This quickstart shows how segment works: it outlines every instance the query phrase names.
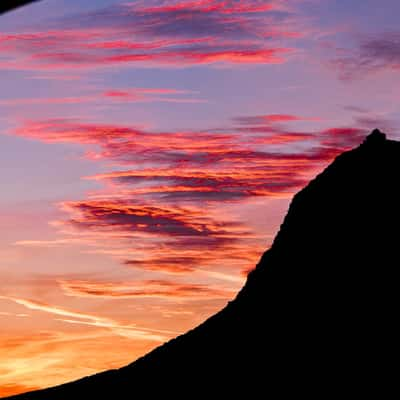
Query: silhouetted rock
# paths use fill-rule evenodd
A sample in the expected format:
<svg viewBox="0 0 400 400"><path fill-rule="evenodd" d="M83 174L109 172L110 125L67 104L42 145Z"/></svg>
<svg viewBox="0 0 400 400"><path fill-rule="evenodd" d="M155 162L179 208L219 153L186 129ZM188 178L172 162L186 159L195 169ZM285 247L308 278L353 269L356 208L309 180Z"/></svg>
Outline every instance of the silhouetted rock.
<svg viewBox="0 0 400 400"><path fill-rule="evenodd" d="M384 143L386 140L386 135L383 133L378 129L374 129L371 133L371 134L367 136L364 142L364 144L371 145L378 145Z"/></svg>
<svg viewBox="0 0 400 400"><path fill-rule="evenodd" d="M5 12L10 11L23 5L25 5L29 3L32 3L40 0L1 0L0 7L0 14L1 14Z"/></svg>
<svg viewBox="0 0 400 400"><path fill-rule="evenodd" d="M163 345L128 366L54 388L14 397L18 399L58 400L62 399L101 398L123 399L130 398L195 398L199 395L227 398L246 390L246 398L314 397L323 398L331 396L386 396L385 391L393 390L396 374L398 330L397 326L399 270L398 246L400 214L399 180L400 176L400 143L388 139L376 129L358 148L344 153L294 197L287 214L270 250L265 253L236 298L221 311L193 330Z"/></svg>

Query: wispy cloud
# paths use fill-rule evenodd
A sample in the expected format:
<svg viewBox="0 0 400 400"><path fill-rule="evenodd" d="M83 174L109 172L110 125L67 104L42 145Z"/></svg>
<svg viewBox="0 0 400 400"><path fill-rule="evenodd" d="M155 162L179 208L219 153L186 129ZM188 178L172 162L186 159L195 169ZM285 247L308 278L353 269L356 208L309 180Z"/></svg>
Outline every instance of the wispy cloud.
<svg viewBox="0 0 400 400"><path fill-rule="evenodd" d="M284 62L286 58L293 50L291 46L281 43L291 41L305 35L306 31L289 5L277 0L263 1L252 0L247 2L206 0L208 1L179 1L166 4L155 1L144 2L138 1L121 4L115 4L101 10L66 17L49 25L47 30L40 29L21 33L4 33L0 35L0 52L5 56L0 64L0 68L41 69L50 69L104 66L119 64L152 64L179 67L187 65L224 63L235 64L267 64Z"/></svg>
<svg viewBox="0 0 400 400"><path fill-rule="evenodd" d="M283 113L240 117L232 119L232 125L214 130L160 132L119 125L104 125L68 120L51 120L40 122L29 122L17 130L16 134L49 143L77 143L87 147L86 157L93 160L106 160L119 165L120 169L86 178L103 183L104 189L89 194L87 199L79 201L66 201L60 205L69 217L54 223L68 238L98 247L91 250L114 256L127 267L158 273L189 274L199 271L214 271L217 260L226 259L231 267L237 271L249 269L265 245L264 241L248 229L244 223L221 211L220 207L261 197L287 197L308 180L311 171L332 159L336 154L361 142L366 130L363 126L334 128L312 131L293 131L285 125L297 121L316 121L316 117L306 117Z"/></svg>
<svg viewBox="0 0 400 400"><path fill-rule="evenodd" d="M78 379L84 376L91 375L104 370L118 368L128 363L152 349L158 342L136 337L118 336L110 329L83 325L78 327L64 322L64 326L57 324L55 331L43 330L44 326L39 324L18 332L10 332L2 329L0 344L0 396L6 396L60 384ZM98 349L113 348L114 352L103 352Z"/></svg>
<svg viewBox="0 0 400 400"><path fill-rule="evenodd" d="M233 119L242 125L257 125L270 126L270 124L280 123L285 122L285 123L289 122L308 121L318 121L318 118L305 117L291 114L268 114L264 115L248 116L237 117Z"/></svg>
<svg viewBox="0 0 400 400"><path fill-rule="evenodd" d="M13 317L23 317L21 318L29 317L29 315L24 313L12 313L8 312L0 311L0 316Z"/></svg>
<svg viewBox="0 0 400 400"><path fill-rule="evenodd" d="M9 107L26 106L61 105L71 105L83 103L97 103L101 102L106 103L152 103L156 102L177 103L200 103L205 102L205 100L194 97L192 92L188 91L178 90L163 88L127 88L123 89L112 89L100 91L96 93L77 96L40 98L42 97L30 98L18 98L0 99L0 105Z"/></svg>
<svg viewBox="0 0 400 400"><path fill-rule="evenodd" d="M170 336L173 332L160 331L139 327L134 324L122 324L112 319L102 317L90 314L69 310L61 307L33 300L4 296L0 296L0 299L10 301L25 307L30 310L38 311L50 314L61 318L57 319L66 323L89 325L94 327L105 328L110 330L117 335L145 340L157 341L160 342L165 341L166 337Z"/></svg>
<svg viewBox="0 0 400 400"><path fill-rule="evenodd" d="M337 56L331 61L331 65L338 71L340 77L345 80L352 79L359 79L371 73L375 73L381 71L396 71L400 70L400 32L395 31L359 36L356 40L355 48L349 49L340 49Z"/></svg>
<svg viewBox="0 0 400 400"><path fill-rule="evenodd" d="M215 240L217 246L220 238L223 239L227 237L231 238L235 229L240 228L240 223L217 221L207 217L205 212L195 208L146 206L142 204L138 205L121 201L104 202L100 201L64 202L62 207L71 214L72 218L64 222L64 224L80 230L109 231L125 233L136 232L152 235L172 237L193 237L200 242L202 238L211 238ZM246 233L242 231L238 232L242 235ZM208 240L207 245L211 245Z"/></svg>
<svg viewBox="0 0 400 400"><path fill-rule="evenodd" d="M226 299L232 297L236 291L232 290L217 288L202 284L186 283L176 281L156 280L146 280L148 281L130 282L115 282L117 283L103 282L75 281L60 281L61 287L67 295L82 297L119 298L156 298L178 300L182 299L187 300L212 299L221 298Z"/></svg>
<svg viewBox="0 0 400 400"><path fill-rule="evenodd" d="M50 143L78 143L88 146L87 157L94 160L111 160L122 165L136 166L135 169L116 171L95 176L90 178L119 185L119 193L126 199L130 194L141 197L161 198L165 203L169 200L190 201L216 201L239 200L247 197L280 195L291 192L305 182L305 171L330 158L339 151L360 141L365 131L364 127L350 127L326 129L322 131L304 132L293 131L283 126L283 122L316 119L283 114L241 117L233 119L238 124L218 130L157 132L121 125L103 125L86 123L70 120L50 120L39 122L28 122L16 131L17 135L33 138ZM293 150L287 145L301 143L303 150ZM134 187L133 191L129 192L129 187Z"/></svg>

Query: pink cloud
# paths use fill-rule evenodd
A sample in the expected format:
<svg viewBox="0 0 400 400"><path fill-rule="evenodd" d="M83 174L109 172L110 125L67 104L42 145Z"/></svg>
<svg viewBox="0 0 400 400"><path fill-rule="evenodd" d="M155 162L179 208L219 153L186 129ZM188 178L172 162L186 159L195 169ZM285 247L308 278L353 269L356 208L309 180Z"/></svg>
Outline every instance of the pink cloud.
<svg viewBox="0 0 400 400"><path fill-rule="evenodd" d="M194 94L188 91L163 88L129 88L124 90L114 89L106 90L98 93L90 94L86 94L78 96L39 98L22 98L0 99L0 105L10 107L28 105L26 106L54 105L77 104L81 103L102 102L145 102L166 102L189 103L197 103L206 101L192 97L187 96Z"/></svg>
<svg viewBox="0 0 400 400"><path fill-rule="evenodd" d="M194 132L190 131L168 132L153 132L126 126L89 124L66 120L52 120L41 122L30 122L16 131L18 135L37 139L50 143L79 143L90 147L87 157L93 159L109 159L125 165L136 166L133 170L121 171L94 177L93 179L109 181L122 186L132 187L131 191L124 190L125 195L135 196L162 201L217 201L240 200L247 197L280 195L290 193L305 182L305 172L314 168L321 162L327 161L338 152L360 141L365 130L361 128L333 128L318 132L294 132L275 125L276 122L299 120L304 118L284 114L268 116L268 125L244 125L258 123L260 117L241 117L239 128L228 128L216 132L210 131ZM307 144L304 151L296 152L281 147L297 142ZM159 167L150 169L142 168L148 162ZM243 132L247 133L243 142ZM260 146L273 146L268 149Z"/></svg>
<svg viewBox="0 0 400 400"><path fill-rule="evenodd" d="M59 29L49 29L20 33L0 33L0 53L3 57L0 68L29 69L48 69L89 68L122 64L152 65L175 67L200 64L228 63L232 65L239 64L267 64L284 62L294 50L290 45L291 40L303 35L304 31L296 21L296 14L287 6L283 8L280 1L261 2L253 0L248 2L182 1L166 5L150 2L143 3L138 2L121 5L116 4L97 12L79 15L56 22Z"/></svg>
<svg viewBox="0 0 400 400"><path fill-rule="evenodd" d="M163 14L168 13L173 13L185 11L191 12L192 11L197 10L204 13L221 12L225 14L246 13L256 13L269 11L277 8L277 2L269 1L251 1L246 3L242 2L222 2L214 0L198 0L196 1L183 1L171 2L174 4L164 5L156 5L142 8L142 12L149 13L159 13Z"/></svg>
<svg viewBox="0 0 400 400"><path fill-rule="evenodd" d="M235 121L243 125L260 125L269 126L278 123L283 123L301 121L316 121L320 119L313 117L307 117L290 114L267 114L265 115L248 116L236 117ZM269 128L276 128L274 125Z"/></svg>
<svg viewBox="0 0 400 400"><path fill-rule="evenodd" d="M315 120L310 118L283 114L265 114L262 125L258 115L233 119L239 126L229 126L217 130L160 132L119 125L93 124L78 121L57 119L39 122L28 122L17 130L16 134L49 143L78 143L89 149L86 155L89 159L111 161L120 169L90 177L104 184L103 189L89 194L87 199L65 202L61 205L67 216L56 224L62 233L73 240L87 244L116 258L125 266L148 272L186 275L206 270L215 272L217 260L225 259L231 269L237 271L248 270L265 244L245 224L220 211L223 204L248 201L260 197L286 198L307 182L311 173L342 151L359 143L365 132L364 127L338 127L312 132L296 132L286 128L283 124L299 120Z"/></svg>

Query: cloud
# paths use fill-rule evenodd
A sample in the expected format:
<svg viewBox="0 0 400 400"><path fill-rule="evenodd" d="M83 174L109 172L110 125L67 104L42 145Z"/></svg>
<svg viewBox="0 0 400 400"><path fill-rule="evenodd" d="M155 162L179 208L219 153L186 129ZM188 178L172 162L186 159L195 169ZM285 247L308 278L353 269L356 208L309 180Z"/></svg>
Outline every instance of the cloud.
<svg viewBox="0 0 400 400"><path fill-rule="evenodd" d="M185 274L198 272L205 275L216 277L218 272L210 271L218 256L219 257L218 249L209 248L200 252L195 250L195 245L189 248L193 251L188 250L181 255L179 251L173 254L173 249L177 250L175 245L169 252L164 248L162 253L155 252L144 258L127 259L123 261L123 264L129 267L157 272L165 272L175 274ZM253 254L231 242L230 246L225 245L221 248L225 254L228 253L230 261L246 262L251 263L253 260ZM220 272L219 279L238 282L237 277L231 275L227 275ZM254 250L254 254L258 254L258 250Z"/></svg>
<svg viewBox="0 0 400 400"><path fill-rule="evenodd" d="M188 14L192 17L194 13L205 14L216 12L228 15L230 14L255 13L270 11L278 7L278 3L269 0L265 1L250 1L246 3L239 1L234 1L218 2L214 0L208 0L186 1L179 0L170 2L170 4L158 4L155 2L148 2L148 4L154 3L143 8L143 13L152 14L158 14L162 16L169 14L175 15L175 19L178 19L179 15Z"/></svg>
<svg viewBox="0 0 400 400"><path fill-rule="evenodd" d="M91 245L91 251L110 255L126 266L148 272L170 274L191 274L203 271L217 271L217 260L225 259L228 270L219 272L231 274L249 268L265 246L264 242L241 221L224 211L228 205L263 197L286 198L307 182L312 172L344 150L361 142L367 130L362 126L334 127L323 130L300 132L289 129L285 124L295 121L316 119L283 113L240 117L232 120L233 125L213 130L192 131L186 130L165 132L120 125L110 125L58 119L28 122L17 130L15 134L49 143L74 143L83 145L87 149L86 158L111 162L116 170L86 178L102 182L102 189L89 193L87 198L80 201L66 201L60 205L66 213L65 219L54 222L68 241L48 244L80 243ZM29 241L21 244L41 245Z"/></svg>
<svg viewBox="0 0 400 400"><path fill-rule="evenodd" d="M200 242L203 237L212 238L217 242L219 237L231 236L230 231L238 225L232 222L224 221L215 221L209 218L199 209L193 208L148 206L119 201L108 201L93 201L69 202L63 203L63 208L73 216L65 224L80 230L98 230L129 233L134 232L158 236L183 237L196 237Z"/></svg>
<svg viewBox="0 0 400 400"><path fill-rule="evenodd" d="M354 119L358 126L360 126L370 131L377 128L386 132L395 132L397 124L394 120L381 115L377 115L373 113L367 113L369 114L359 115L354 118Z"/></svg>
<svg viewBox="0 0 400 400"><path fill-rule="evenodd" d="M341 148L346 149L354 146L360 143L365 136L366 131L362 128L348 127L336 127L327 129L321 132L322 139L322 146L320 152L323 158L324 150L336 151Z"/></svg>
<svg viewBox="0 0 400 400"><path fill-rule="evenodd" d="M24 393L40 389L39 387L26 385L15 383L16 384L10 383L12 384L2 384L0 388L0 395L1 397L5 397L21 393Z"/></svg>
<svg viewBox="0 0 400 400"><path fill-rule="evenodd" d="M150 298L195 300L220 298L227 299L234 295L235 291L227 289L214 288L207 285L188 283L181 283L176 281L156 280L148 280L137 282L116 282L118 283L102 282L74 281L59 281L60 285L66 294L71 296L86 297L115 298Z"/></svg>
<svg viewBox="0 0 400 400"><path fill-rule="evenodd" d="M88 243L106 254L114 255L124 266L146 271L171 274L189 274L209 268L214 268L216 260L228 257L230 261L229 267L249 263L248 255L253 254L255 246L250 249L245 244L252 236L247 228L235 220L216 218L207 210L192 206L179 207L147 205L143 202L139 203L114 200L104 201L90 200L64 203L63 208L71 218L54 222L63 233L83 244Z"/></svg>
<svg viewBox="0 0 400 400"><path fill-rule="evenodd" d="M260 144L284 144L316 139L315 135L309 132L293 132L273 123L266 125L249 125L237 127L233 126L222 129L196 131L190 130L184 131L160 132L148 131L138 128L120 125L94 124L65 119L53 119L44 121L29 121L15 132L16 135L37 139L49 143L78 143L88 145L98 145L102 151L89 153L87 157L95 159L107 158L127 163L133 163L154 162L158 164L175 164L198 165L203 166L211 162L264 158L267 153L258 149ZM246 143L242 140L246 136Z"/></svg>
<svg viewBox="0 0 400 400"><path fill-rule="evenodd" d="M343 108L344 110L353 112L358 113L368 113L369 111L369 110L363 107L358 106L354 105L345 105Z"/></svg>
<svg viewBox="0 0 400 400"><path fill-rule="evenodd" d="M71 238L62 238L64 239L44 240L25 240L17 241L13 244L17 246L36 247L48 247L46 248L63 246L77 244L81 244L83 240Z"/></svg>
<svg viewBox="0 0 400 400"><path fill-rule="evenodd" d="M134 169L116 171L89 178L119 184L118 190L125 196L149 197L166 200L220 201L239 200L249 197L290 193L296 188L304 183L304 171L314 168L318 162L326 161L336 153L360 142L366 131L364 122L359 119L356 127L337 127L315 132L296 132L284 127L281 121L310 120L307 118L285 114L271 114L273 115L240 117L233 120L241 125L216 130L159 132L121 125L94 124L70 120L56 119L36 122L31 121L20 127L15 133L20 136L37 139L47 143L76 143L85 145L88 149L85 157L95 160L111 160L125 166L134 166ZM291 149L289 144L302 144L301 150ZM129 193L128 186L135 188Z"/></svg>
<svg viewBox="0 0 400 400"><path fill-rule="evenodd" d="M125 88L124 90L116 89L111 89L92 94L65 97L33 98L22 98L0 99L0 105L9 107L18 106L31 106L54 105L62 105L99 102L125 103L148 102L186 103L196 103L205 102L205 100L196 98L192 96L188 97L194 93L187 91L163 88Z"/></svg>
<svg viewBox="0 0 400 400"><path fill-rule="evenodd" d="M387 70L398 71L400 68L400 32L396 31L391 31L361 37L356 44L355 49L348 50L342 48L339 55L331 61L331 65L338 71L341 78L345 80L352 79L358 79L366 74Z"/></svg>
<svg viewBox="0 0 400 400"><path fill-rule="evenodd" d="M49 143L66 143L95 144L100 145L104 152L103 156L109 158L118 158L119 153L127 153L131 150L137 153L157 153L171 149L170 152L206 150L210 146L216 147L226 145L231 143L237 135L208 132L178 131L179 132L157 132L145 131L138 128L119 125L96 124L84 123L68 119L53 119L44 121L29 121L14 133L17 135L37 139ZM194 134L198 136L198 140L194 140L193 136Z"/></svg>
<svg viewBox="0 0 400 400"><path fill-rule="evenodd" d="M0 316L15 317L23 317L21 318L29 317L29 315L24 313L12 313L0 311Z"/></svg>
<svg viewBox="0 0 400 400"><path fill-rule="evenodd" d="M283 163L277 164L276 158L268 161L268 154L247 153L243 154L248 160L252 155L254 163L260 162L261 166L235 168L231 166L222 171L208 170L171 168L167 169L151 169L115 171L111 173L94 176L89 179L109 181L126 186L137 187L131 195L160 199L164 201L197 202L211 202L238 201L249 197L266 196L278 196L302 184L303 180L296 172L284 167ZM228 157L233 157L232 153L226 153L224 162L228 162ZM240 154L234 156L239 158Z"/></svg>
<svg viewBox="0 0 400 400"><path fill-rule="evenodd" d="M265 114L267 115L246 116L238 117L234 118L234 122L235 121L242 125L260 125L269 126L273 123L287 122L306 121L315 121L319 119L315 118L310 118L289 114Z"/></svg>
<svg viewBox="0 0 400 400"><path fill-rule="evenodd" d="M158 102L181 103L197 103L206 102L206 100L193 97L188 97L188 95L193 95L193 92L181 90L162 88L136 88L126 89L120 90L108 90L102 93L102 96L108 99L118 102Z"/></svg>
<svg viewBox="0 0 400 400"><path fill-rule="evenodd" d="M16 331L10 332L2 331L0 343L0 393L5 396L36 389L48 387L71 381L106 370L118 368L145 354L158 344L158 341L143 340L124 336L117 336L111 330L103 328L94 328L90 326L78 326L76 330L74 325L62 324L58 323L53 331L38 329L38 325L32 325L32 329L25 329L21 332ZM103 352L98 349L113 348L114 352ZM179 315L174 317L179 320ZM153 311L151 307L147 310ZM177 309L184 309L183 306Z"/></svg>
<svg viewBox="0 0 400 400"><path fill-rule="evenodd" d="M90 314L68 310L64 308L33 300L4 296L0 296L0 299L10 301L25 307L30 310L38 311L61 317L57 320L67 323L86 325L108 329L117 335L144 340L156 341L160 342L165 341L167 332L160 331L139 327L133 324L122 324L112 319L97 316Z"/></svg>
<svg viewBox="0 0 400 400"><path fill-rule="evenodd" d="M159 271L179 274L184 273L190 273L195 271L195 267L199 265L202 261L199 257L189 256L163 256L165 257L142 259L135 259L125 260L123 264L130 267L139 268L151 271Z"/></svg>
<svg viewBox="0 0 400 400"><path fill-rule="evenodd" d="M155 65L159 66L180 67L187 65L226 63L233 64L261 64L282 63L295 50L286 43L305 35L305 30L295 12L289 5L277 0L263 1L252 0L246 1L185 1L162 3L156 1L144 2L138 1L122 4L116 4L90 12L69 16L47 24L47 30L43 28L21 33L1 33L0 38L0 54L4 55L0 64L0 68L41 69L91 68L119 64Z"/></svg>
<svg viewBox="0 0 400 400"><path fill-rule="evenodd" d="M36 106L57 104L58 105L75 104L88 102L96 100L91 96L80 96L74 97L69 97L47 98L20 98L4 99L0 100L0 106L10 106L8 107L16 106L21 106L25 105L30 106Z"/></svg>
<svg viewBox="0 0 400 400"><path fill-rule="evenodd" d="M386 132L395 132L397 124L398 124L396 120L388 117L388 112L378 112L362 107L352 105L348 105L343 107L347 111L351 112L353 117L354 125L358 127L366 130L371 131L376 128Z"/></svg>
<svg viewBox="0 0 400 400"><path fill-rule="evenodd" d="M154 132L128 126L91 124L76 121L55 119L39 122L28 122L16 131L17 135L36 139L49 143L79 143L88 147L87 157L94 160L110 160L136 168L94 176L89 178L116 184L123 199L140 198L165 203L174 201L199 203L208 202L237 201L256 196L279 196L289 194L306 182L304 172L316 167L318 163L328 160L338 152L361 141L365 127L333 128L318 132L295 132L282 126L282 121L307 120L308 118L284 114L242 117L233 119L241 125L210 131L199 131ZM148 223L154 216L155 210L143 209L146 215L137 215L134 206L128 216L118 222L130 227L143 225L143 231L154 232L171 227L178 236L183 228L187 234L191 228L179 221L166 221L167 215L157 217L163 219L161 224ZM109 214L102 214L101 203L83 204L74 206L87 214L98 208L102 219L114 217L113 224L118 225L116 219L121 217L115 209ZM282 148L292 143L307 144L301 151ZM125 206L121 204L115 205L119 210ZM85 227L91 228L88 219ZM153 168L145 168L151 164Z"/></svg>

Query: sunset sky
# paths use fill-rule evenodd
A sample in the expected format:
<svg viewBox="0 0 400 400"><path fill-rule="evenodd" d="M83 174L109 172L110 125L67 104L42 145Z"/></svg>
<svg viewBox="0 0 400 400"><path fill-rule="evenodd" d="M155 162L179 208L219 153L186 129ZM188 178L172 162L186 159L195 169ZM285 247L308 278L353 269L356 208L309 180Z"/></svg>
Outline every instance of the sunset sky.
<svg viewBox="0 0 400 400"><path fill-rule="evenodd" d="M286 212L291 196L340 152L360 143L368 132L377 126L395 140L399 125L400 3L396 0L303 0L237 1L193 0L183 1L45 0L0 16L0 180L0 396L58 384L106 369L125 365L165 341L197 325L232 299L264 250L268 248Z"/></svg>

